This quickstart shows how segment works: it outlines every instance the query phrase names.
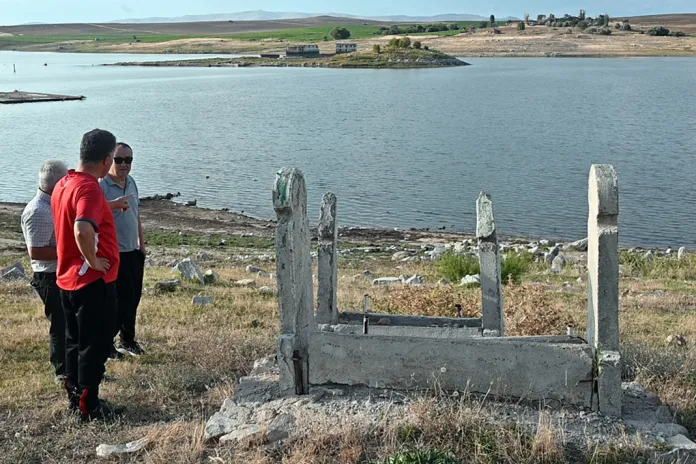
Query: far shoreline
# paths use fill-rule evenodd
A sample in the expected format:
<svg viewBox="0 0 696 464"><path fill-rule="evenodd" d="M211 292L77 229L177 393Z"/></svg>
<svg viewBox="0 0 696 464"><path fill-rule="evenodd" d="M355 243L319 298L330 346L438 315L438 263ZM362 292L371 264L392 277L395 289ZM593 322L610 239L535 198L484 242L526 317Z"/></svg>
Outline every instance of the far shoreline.
<svg viewBox="0 0 696 464"><path fill-rule="evenodd" d="M144 229L148 232L182 233L188 235L210 235L272 238L275 230L275 218L265 219L245 213L235 212L226 207L217 209L195 206L188 206L182 202L164 199L162 195L141 198L141 208ZM428 244L444 244L467 240L475 240L475 234L434 228L382 227L367 227L342 223L339 216L339 241L367 247L383 247L397 244L404 247L415 247ZM23 248L23 243L15 243L14 246L3 245L3 232L8 232L11 221L16 221L18 226L21 213L26 203L18 202L0 202L0 254L7 249L11 250ZM587 238L583 237L564 238L559 236L531 237L502 234L497 238L501 244L514 245L538 243L544 240L558 244L568 244ZM626 251L645 251L664 252L666 247L653 245L620 244L620 249ZM316 225L310 217L313 240L316 239ZM677 248L683 245L674 244Z"/></svg>

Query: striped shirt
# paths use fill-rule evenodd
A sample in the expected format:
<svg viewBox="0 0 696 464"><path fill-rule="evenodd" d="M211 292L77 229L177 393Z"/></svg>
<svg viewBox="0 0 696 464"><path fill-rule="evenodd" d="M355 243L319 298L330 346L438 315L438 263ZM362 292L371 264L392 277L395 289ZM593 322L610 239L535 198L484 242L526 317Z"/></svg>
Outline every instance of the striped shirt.
<svg viewBox="0 0 696 464"><path fill-rule="evenodd" d="M41 248L45 247L56 248L55 234L53 216L51 205L51 196L38 189L36 196L26 205L21 217L21 225L27 248ZM33 272L43 272L56 273L57 261L44 261L31 259L31 265Z"/></svg>

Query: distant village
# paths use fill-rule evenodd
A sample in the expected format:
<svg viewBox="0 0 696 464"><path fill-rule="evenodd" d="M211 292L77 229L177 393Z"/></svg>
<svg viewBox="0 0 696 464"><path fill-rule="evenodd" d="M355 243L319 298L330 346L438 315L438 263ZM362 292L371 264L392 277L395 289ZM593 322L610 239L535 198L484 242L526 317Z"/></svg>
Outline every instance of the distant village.
<svg viewBox="0 0 696 464"><path fill-rule="evenodd" d="M290 45L285 48L285 57L287 58L300 57L302 58L321 57L319 46L315 44L301 44L297 45ZM336 42L335 54L343 54L352 53L357 51L357 43L351 42ZM281 58L281 54L261 54L261 58Z"/></svg>

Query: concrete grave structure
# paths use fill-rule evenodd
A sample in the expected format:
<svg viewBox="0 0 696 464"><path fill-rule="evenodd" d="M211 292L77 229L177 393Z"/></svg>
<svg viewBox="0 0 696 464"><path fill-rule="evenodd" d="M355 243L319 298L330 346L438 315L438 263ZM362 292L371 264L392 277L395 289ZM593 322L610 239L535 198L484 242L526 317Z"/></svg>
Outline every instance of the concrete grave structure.
<svg viewBox="0 0 696 464"><path fill-rule="evenodd" d="M377 314L370 311L367 298L363 312L341 312L337 304L338 279L336 197L332 194L325 195L319 225L318 310L314 313L312 267L306 189L303 174L294 168L279 171L273 190L273 200L278 219L276 233L278 290L281 324L278 351L281 392L287 395L308 393L310 386L337 384L399 389L425 389L434 387L536 401L553 401L566 405L589 407L615 417L621 416L621 396L618 312L618 182L613 166L596 165L591 168L589 187L590 214L588 223L589 249L588 341L572 335L562 336L506 337L505 333L499 248L491 198L483 193L477 201L477 230L483 299L482 318L454 318Z"/></svg>

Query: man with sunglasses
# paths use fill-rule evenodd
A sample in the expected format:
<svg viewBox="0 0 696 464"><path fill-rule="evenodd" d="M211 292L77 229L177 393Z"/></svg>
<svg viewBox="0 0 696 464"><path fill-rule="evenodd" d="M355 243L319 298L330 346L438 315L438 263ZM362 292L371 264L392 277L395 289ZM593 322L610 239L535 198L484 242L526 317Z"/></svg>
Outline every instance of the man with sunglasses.
<svg viewBox="0 0 696 464"><path fill-rule="evenodd" d="M127 143L119 142L116 147L113 162L109 171L99 182L114 215L119 247L120 263L116 284L118 315L114 336L120 332L120 344L112 348L109 359L120 360L127 354L139 356L145 352L136 340L135 331L137 309L141 299L144 271L145 253L146 253L142 227L139 212L139 199L137 183L130 175L133 158L133 150Z"/></svg>

